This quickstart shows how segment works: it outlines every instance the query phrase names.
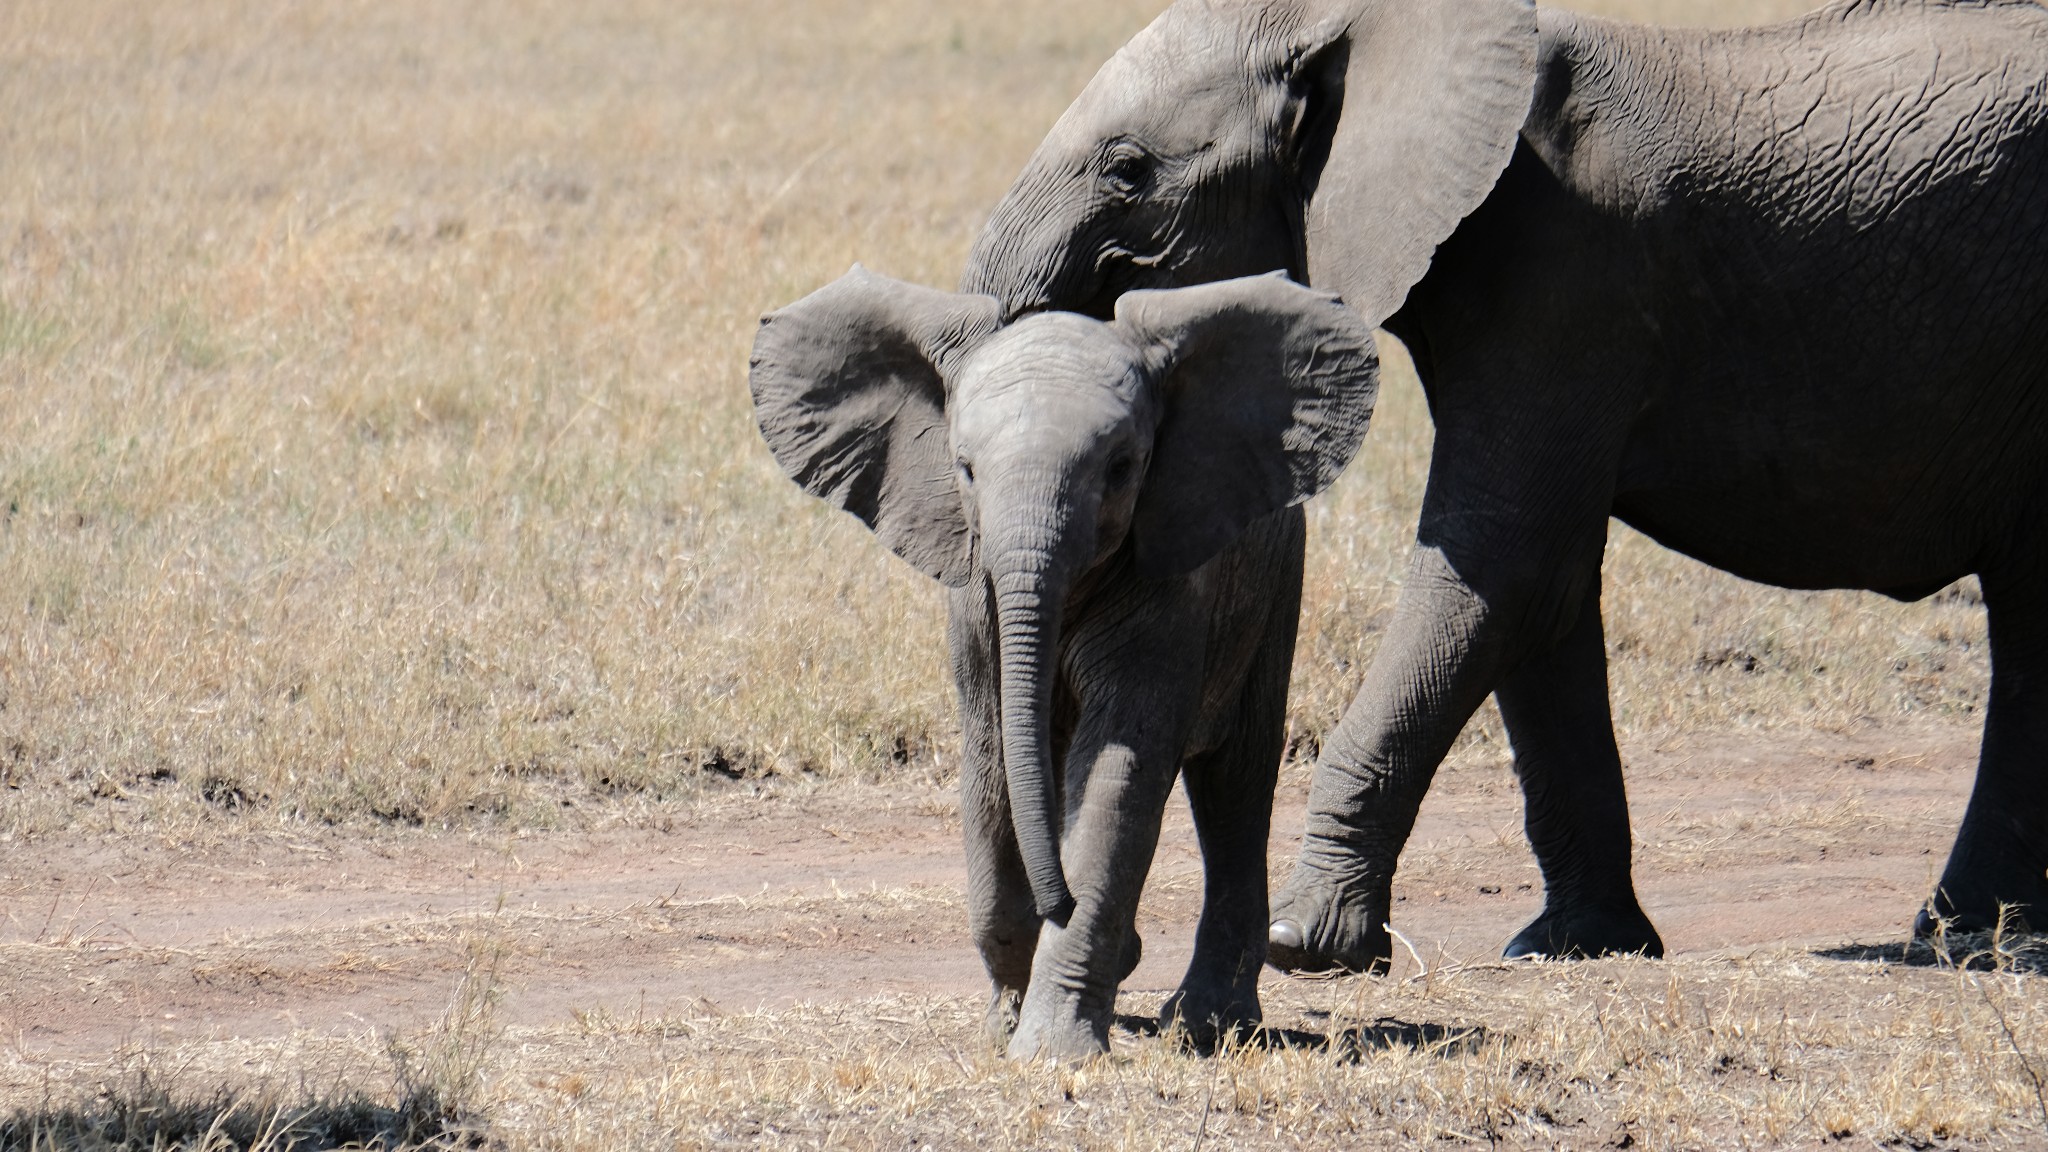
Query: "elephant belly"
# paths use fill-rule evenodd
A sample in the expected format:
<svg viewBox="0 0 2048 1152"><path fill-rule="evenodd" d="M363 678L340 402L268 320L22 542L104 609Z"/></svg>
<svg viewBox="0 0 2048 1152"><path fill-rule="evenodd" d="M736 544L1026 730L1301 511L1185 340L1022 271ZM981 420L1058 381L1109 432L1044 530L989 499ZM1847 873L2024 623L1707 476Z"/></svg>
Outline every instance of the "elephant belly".
<svg viewBox="0 0 2048 1152"><path fill-rule="evenodd" d="M2026 206L2015 205L2013 189L1992 205L2008 215L1972 213L1983 204L1939 198L1906 205L1889 226L1834 232L1816 247L1809 230L1761 227L1754 216L1709 203L1684 206L1682 228L1654 229L1648 239L1664 252L1641 282L1652 329L1630 371L1641 403L1628 430L1615 486L1614 513L1667 545L1744 577L1789 587L1851 587L1920 595L1987 563L2033 508L2048 450L2048 181L2029 180ZM1967 235L1945 232L1942 221L1959 216L2005 224Z"/></svg>
<svg viewBox="0 0 2048 1152"><path fill-rule="evenodd" d="M2048 347L2034 346L2006 362L2024 367L1946 382L1932 371L1829 404L1801 403L1801 390L1829 395L1803 378L1778 378L1755 388L1696 386L1653 406L1630 439L1617 480L1613 514L1667 546L1748 579L1787 587L1869 589L1914 599L1993 561L2015 537L2038 524L2043 461L2048 458Z"/></svg>

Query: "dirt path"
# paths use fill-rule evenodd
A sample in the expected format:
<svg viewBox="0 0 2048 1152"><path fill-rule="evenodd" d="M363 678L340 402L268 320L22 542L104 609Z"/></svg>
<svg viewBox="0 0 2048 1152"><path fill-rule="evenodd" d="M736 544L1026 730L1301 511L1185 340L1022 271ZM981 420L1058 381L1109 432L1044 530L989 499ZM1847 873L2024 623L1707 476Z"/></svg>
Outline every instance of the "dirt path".
<svg viewBox="0 0 2048 1152"><path fill-rule="evenodd" d="M123 1044L209 1036L418 1026L439 1016L462 972L479 956L497 955L511 1021L560 1024L579 1014L730 1012L902 992L977 993L984 985L966 934L958 830L949 793L832 784L805 795L755 799L735 790L667 830L568 834L270 834L205 849L153 840L49 840L0 846L0 1033L26 1053L88 1055ZM1897 942L1942 863L1972 780L1976 735L1964 729L1906 733L1690 737L1626 748L1643 903L1676 954L1792 943L1816 946ZM1502 764L1442 772L1401 866L1394 923L1425 957L1486 958L1539 907L1541 884L1520 832L1520 800ZM1186 809L1176 800L1140 919L1147 957L1128 987L1170 990L1185 961L1201 886ZM1306 777L1296 776L1279 797L1272 851L1277 873L1295 850Z"/></svg>

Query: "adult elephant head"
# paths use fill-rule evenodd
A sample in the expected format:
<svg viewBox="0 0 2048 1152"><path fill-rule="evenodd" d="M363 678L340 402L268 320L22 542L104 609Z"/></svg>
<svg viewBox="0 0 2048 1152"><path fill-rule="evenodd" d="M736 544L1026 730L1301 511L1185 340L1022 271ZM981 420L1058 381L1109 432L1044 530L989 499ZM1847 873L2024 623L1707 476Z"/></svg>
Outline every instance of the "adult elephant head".
<svg viewBox="0 0 2048 1152"><path fill-rule="evenodd" d="M1511 157L1535 87L1536 19L1531 0L1179 0L1113 57L1060 119L995 212L975 247L962 287L1001 299L1009 315L1058 308L1105 316L1126 290L1186 285L1285 268L1294 278L1340 294L1373 324L1393 313L1426 271L1436 247L1484 200Z"/></svg>

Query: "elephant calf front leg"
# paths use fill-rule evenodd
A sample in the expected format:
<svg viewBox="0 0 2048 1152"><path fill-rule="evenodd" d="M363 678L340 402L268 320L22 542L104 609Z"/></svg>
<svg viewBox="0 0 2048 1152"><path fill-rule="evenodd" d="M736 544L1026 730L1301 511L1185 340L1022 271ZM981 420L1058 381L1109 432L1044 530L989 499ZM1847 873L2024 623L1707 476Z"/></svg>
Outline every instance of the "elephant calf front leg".
<svg viewBox="0 0 2048 1152"><path fill-rule="evenodd" d="M1012 824L1002 757L993 611L984 582L952 591L949 602L949 639L955 672L963 740L960 779L960 811L967 868L970 930L993 986L984 1031L999 1052L1009 1043L1029 978L1040 923Z"/></svg>
<svg viewBox="0 0 2048 1152"><path fill-rule="evenodd" d="M1088 764L1084 780L1068 779L1079 801L1071 804L1061 856L1076 902L1066 924L1042 923L1030 967L1030 981L1008 1049L1010 1058L1074 1059L1106 1053L1118 986L1136 962L1132 920L1157 843L1161 819L1174 774L1171 756L1140 756L1127 747L1108 743L1069 761Z"/></svg>
<svg viewBox="0 0 2048 1152"><path fill-rule="evenodd" d="M1225 1034L1252 1031L1263 1021L1257 983L1266 959L1267 872L1265 859L1274 784L1283 739L1266 740L1262 731L1231 742L1216 754L1188 764L1185 775L1188 795L1201 843L1205 876L1203 906L1189 967L1178 988L1160 1009L1161 1027L1179 1026L1197 1043L1208 1043Z"/></svg>
<svg viewBox="0 0 2048 1152"><path fill-rule="evenodd" d="M961 812L969 879L968 903L971 933L991 981L991 995L984 1032L999 1051L1009 1044L1032 972L1033 954L1041 925L1011 826L999 763L996 771L963 773L961 784Z"/></svg>
<svg viewBox="0 0 2048 1152"><path fill-rule="evenodd" d="M1267 952L1267 852L1274 792L1285 743L1286 707L1298 612L1298 592L1275 604L1267 636L1253 662L1229 733L1215 751L1190 759L1182 774L1202 852L1205 885L1203 906L1190 965L1176 993L1161 1007L1161 1026L1180 1025L1196 1042L1207 1042L1223 1034L1253 1030L1263 1021L1257 986Z"/></svg>

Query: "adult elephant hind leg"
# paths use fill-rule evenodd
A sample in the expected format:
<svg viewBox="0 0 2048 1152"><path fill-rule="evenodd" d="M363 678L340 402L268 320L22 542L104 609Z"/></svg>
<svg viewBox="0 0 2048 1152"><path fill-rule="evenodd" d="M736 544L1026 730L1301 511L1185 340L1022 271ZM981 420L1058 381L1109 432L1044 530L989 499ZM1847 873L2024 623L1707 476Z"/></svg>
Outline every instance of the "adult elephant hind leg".
<svg viewBox="0 0 2048 1152"><path fill-rule="evenodd" d="M1952 930L1978 931L1996 928L2003 908L2010 908L2024 929L2048 932L2048 563L2042 559L2043 545L2035 544L2019 571L1986 572L1982 577L1988 617L1992 680L1978 773L1959 832L1938 886L1916 920L1916 935L1933 935L1940 919Z"/></svg>
<svg viewBox="0 0 2048 1152"><path fill-rule="evenodd" d="M1624 781L1612 726L1598 580L1591 583L1565 636L1554 648L1531 655L1504 678L1494 693L1507 730L1525 800L1525 829L1543 874L1545 904L1542 913L1509 942L1506 957L1591 957L1610 954L1663 955L1663 943L1637 901L1631 878L1632 849Z"/></svg>

